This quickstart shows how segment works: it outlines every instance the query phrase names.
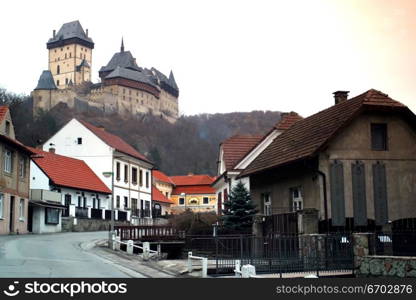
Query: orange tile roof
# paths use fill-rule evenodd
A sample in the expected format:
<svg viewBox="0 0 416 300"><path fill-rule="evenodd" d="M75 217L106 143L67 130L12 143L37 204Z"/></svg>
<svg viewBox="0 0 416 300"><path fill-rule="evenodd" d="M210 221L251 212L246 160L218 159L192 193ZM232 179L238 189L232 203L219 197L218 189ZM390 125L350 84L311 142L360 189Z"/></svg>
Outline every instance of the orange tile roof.
<svg viewBox="0 0 416 300"><path fill-rule="evenodd" d="M174 185L173 181L164 173L161 171L157 170L153 170L152 173L153 177L157 179L158 181L171 184Z"/></svg>
<svg viewBox="0 0 416 300"><path fill-rule="evenodd" d="M275 125L275 129L280 130L286 130L288 129L294 124L298 121L303 119L303 117L302 117L295 112L291 111L293 112L286 113L282 113L281 118L281 120Z"/></svg>
<svg viewBox="0 0 416 300"><path fill-rule="evenodd" d="M381 109L389 111L398 110L406 110L409 114L414 115L405 105L390 98L385 93L372 89L349 100L337 104L302 120L296 122L273 141L241 174L241 176L247 175L259 172L299 160L315 156L328 142L334 136L356 116L364 110L373 109Z"/></svg>
<svg viewBox="0 0 416 300"><path fill-rule="evenodd" d="M140 153L127 143L119 137L110 133L85 121L77 120L95 134L98 137L108 145L123 153L127 154L144 161L151 163L144 155Z"/></svg>
<svg viewBox="0 0 416 300"><path fill-rule="evenodd" d="M4 106L0 106L0 122L2 122L6 115L9 109L9 107L5 105Z"/></svg>
<svg viewBox="0 0 416 300"><path fill-rule="evenodd" d="M255 136L249 135L236 135L229 138L222 142L223 156L224 161L225 165L227 171L232 170L237 164L239 162L249 153L249 151L253 149L263 137L259 135Z"/></svg>
<svg viewBox="0 0 416 300"><path fill-rule="evenodd" d="M36 154L31 158L35 163L50 179L55 185L65 187L102 193L111 194L111 191L88 166L84 161L40 150L35 148L27 147L30 150Z"/></svg>
<svg viewBox="0 0 416 300"><path fill-rule="evenodd" d="M173 195L179 195L182 193L184 193L188 195L193 194L215 194L216 190L208 185L195 185L193 186L178 186L173 189L172 194Z"/></svg>
<svg viewBox="0 0 416 300"><path fill-rule="evenodd" d="M208 175L186 175L184 176L171 176L170 178L173 182L174 184L178 186L187 185L210 185L215 179L215 178Z"/></svg>
<svg viewBox="0 0 416 300"><path fill-rule="evenodd" d="M166 203L173 204L174 202L166 197L166 196L153 185L152 186L152 200L154 201Z"/></svg>

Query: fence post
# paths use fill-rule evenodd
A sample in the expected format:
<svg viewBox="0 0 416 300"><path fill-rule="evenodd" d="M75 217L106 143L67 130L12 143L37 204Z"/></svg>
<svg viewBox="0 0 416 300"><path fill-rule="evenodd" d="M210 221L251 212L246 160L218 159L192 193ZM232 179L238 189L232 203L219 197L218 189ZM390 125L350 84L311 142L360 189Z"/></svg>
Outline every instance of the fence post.
<svg viewBox="0 0 416 300"><path fill-rule="evenodd" d="M161 245L161 244L157 244L157 255L160 260L162 256Z"/></svg>
<svg viewBox="0 0 416 300"><path fill-rule="evenodd" d="M143 260L147 261L148 259L149 261L150 253L150 243L148 242L143 242Z"/></svg>
<svg viewBox="0 0 416 300"><path fill-rule="evenodd" d="M118 221L118 210L115 210L114 213L114 220L117 221Z"/></svg>
<svg viewBox="0 0 416 300"><path fill-rule="evenodd" d="M102 214L101 212L102 218L104 221L105 219L105 209L101 209Z"/></svg>
<svg viewBox="0 0 416 300"><path fill-rule="evenodd" d="M249 278L256 275L256 271L255 266L247 264L248 265L243 265L241 270L242 274L242 278Z"/></svg>
<svg viewBox="0 0 416 300"><path fill-rule="evenodd" d="M236 260L235 265L235 277L241 277L241 274L238 272L241 272L241 262L240 260Z"/></svg>
<svg viewBox="0 0 416 300"><path fill-rule="evenodd" d="M120 243L121 239L120 236L116 236L115 239L115 249L116 251L120 251Z"/></svg>
<svg viewBox="0 0 416 300"><path fill-rule="evenodd" d="M127 246L126 250L127 254L128 254L132 255L133 253L133 242L132 240L128 240L127 242Z"/></svg>
<svg viewBox="0 0 416 300"><path fill-rule="evenodd" d="M202 277L205 278L207 277L208 263L208 258L203 258L202 261Z"/></svg>
<svg viewBox="0 0 416 300"><path fill-rule="evenodd" d="M191 273L192 271L192 259L191 261L192 252L188 252L188 273Z"/></svg>
<svg viewBox="0 0 416 300"><path fill-rule="evenodd" d="M319 257L318 241L319 237L320 236L316 235L315 240L315 249L316 265L317 275L315 275L319 277L319 270L320 266ZM329 258L325 257L325 261L326 260ZM326 239L328 238L326 235Z"/></svg>
<svg viewBox="0 0 416 300"><path fill-rule="evenodd" d="M71 217L75 217L75 212L76 208L75 204L71 204L69 207L69 216Z"/></svg>
<svg viewBox="0 0 416 300"><path fill-rule="evenodd" d="M243 237L244 236L240 235L240 258L242 262L243 260Z"/></svg>

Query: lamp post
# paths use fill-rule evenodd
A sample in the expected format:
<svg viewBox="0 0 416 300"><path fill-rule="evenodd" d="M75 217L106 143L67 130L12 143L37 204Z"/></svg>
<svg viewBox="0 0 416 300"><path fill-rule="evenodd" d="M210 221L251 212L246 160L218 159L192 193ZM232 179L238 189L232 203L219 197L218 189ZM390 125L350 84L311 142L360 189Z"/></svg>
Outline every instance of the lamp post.
<svg viewBox="0 0 416 300"><path fill-rule="evenodd" d="M109 245L111 249L112 247L112 236L114 232L114 189L114 161L112 167L112 172L103 172L103 176L109 179L110 175L112 179L111 188L112 193L111 198L111 206L110 204L111 214L110 228L109 237Z"/></svg>

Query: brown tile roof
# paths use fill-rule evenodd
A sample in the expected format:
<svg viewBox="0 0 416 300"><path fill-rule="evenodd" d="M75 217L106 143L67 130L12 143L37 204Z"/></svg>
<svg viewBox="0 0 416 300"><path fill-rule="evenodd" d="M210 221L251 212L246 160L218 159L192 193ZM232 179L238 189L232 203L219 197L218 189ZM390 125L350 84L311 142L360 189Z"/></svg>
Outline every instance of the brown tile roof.
<svg viewBox="0 0 416 300"><path fill-rule="evenodd" d="M170 178L175 185L180 186L202 185L210 185L215 179L215 178L208 175L187 175L183 176L171 176Z"/></svg>
<svg viewBox="0 0 416 300"><path fill-rule="evenodd" d="M119 137L110 133L87 122L81 120L77 120L95 134L98 137L108 145L123 153L127 154L144 161L151 163L144 155L140 153L135 149Z"/></svg>
<svg viewBox="0 0 416 300"><path fill-rule="evenodd" d="M247 175L259 172L316 155L319 151L339 130L345 126L356 116L365 109L370 109L374 108L391 110L394 109L407 109L405 105L392 99L385 94L376 90L372 89L349 100L340 103L297 122L279 136L242 172L241 176Z"/></svg>
<svg viewBox="0 0 416 300"><path fill-rule="evenodd" d="M224 161L225 165L227 171L232 170L236 166L238 162L242 160L247 153L257 145L259 141L264 137L259 135L258 136L244 135L236 135L229 138L222 142L223 156Z"/></svg>
<svg viewBox="0 0 416 300"><path fill-rule="evenodd" d="M154 201L166 203L173 204L174 202L166 197L166 196L153 185L152 186L152 200Z"/></svg>
<svg viewBox="0 0 416 300"><path fill-rule="evenodd" d="M281 120L276 124L274 128L278 130L285 130L289 129L292 125L298 121L303 119L303 117L302 117L295 112L291 111L293 112L286 113L282 113L281 118Z"/></svg>
<svg viewBox="0 0 416 300"><path fill-rule="evenodd" d="M193 186L183 186L175 187L172 192L172 195L181 195L181 193L185 193L186 195L199 194L215 194L216 190L210 186L208 185L197 185Z"/></svg>
<svg viewBox="0 0 416 300"><path fill-rule="evenodd" d="M173 181L164 173L158 170L153 170L152 173L153 177L157 180L161 182L168 183L174 185Z"/></svg>
<svg viewBox="0 0 416 300"><path fill-rule="evenodd" d="M7 106L0 106L0 122L2 122L6 115L9 109L9 107Z"/></svg>

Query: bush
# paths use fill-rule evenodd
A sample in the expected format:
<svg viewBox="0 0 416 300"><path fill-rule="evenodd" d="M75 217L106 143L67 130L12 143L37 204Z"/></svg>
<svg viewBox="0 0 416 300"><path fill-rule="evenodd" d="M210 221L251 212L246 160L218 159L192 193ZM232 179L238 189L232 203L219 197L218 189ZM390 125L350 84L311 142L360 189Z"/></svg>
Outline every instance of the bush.
<svg viewBox="0 0 416 300"><path fill-rule="evenodd" d="M188 235L212 235L213 231L213 226L219 219L216 213L212 212L196 213L192 211L188 209L186 211L180 214L174 215L168 219L171 225L179 230L184 231Z"/></svg>

